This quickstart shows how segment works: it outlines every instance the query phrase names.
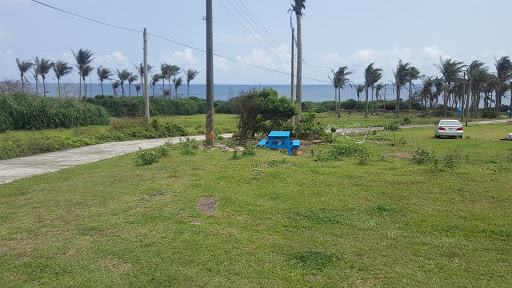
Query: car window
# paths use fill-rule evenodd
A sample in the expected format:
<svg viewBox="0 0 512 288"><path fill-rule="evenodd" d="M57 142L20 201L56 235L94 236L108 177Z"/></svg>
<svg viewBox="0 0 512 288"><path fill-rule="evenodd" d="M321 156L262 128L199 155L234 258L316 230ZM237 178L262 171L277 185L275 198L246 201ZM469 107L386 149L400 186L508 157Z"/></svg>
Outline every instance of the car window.
<svg viewBox="0 0 512 288"><path fill-rule="evenodd" d="M443 120L445 121L440 121L439 125L458 126L460 126L460 122L456 120Z"/></svg>

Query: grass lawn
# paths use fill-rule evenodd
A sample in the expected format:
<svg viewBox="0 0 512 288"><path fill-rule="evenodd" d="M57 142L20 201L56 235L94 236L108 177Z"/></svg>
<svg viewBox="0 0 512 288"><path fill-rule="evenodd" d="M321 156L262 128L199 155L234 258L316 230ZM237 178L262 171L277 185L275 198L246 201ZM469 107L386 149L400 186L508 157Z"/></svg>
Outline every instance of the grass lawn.
<svg viewBox="0 0 512 288"><path fill-rule="evenodd" d="M255 155L232 160L233 154L216 151L199 151L194 155L183 155L179 149L173 150L156 165L136 166L136 153L0 185L0 282L3 287L358 287L509 287L512 282L512 233L510 179L512 142L498 140L512 132L510 123L465 127L466 139L433 139L433 128L416 128L382 135L387 139L404 138L405 145L362 143L374 155L367 165L359 165L356 159L348 158L338 162L320 162L308 152L312 147L301 147L301 155L293 157L282 152L257 149ZM433 150L439 159L438 173L431 173L431 164L416 165L409 158L416 148ZM217 212L209 216L201 214L196 208L199 198L208 196L218 197ZM454 169L445 168L444 156L459 154ZM313 147L328 150L329 145Z"/></svg>

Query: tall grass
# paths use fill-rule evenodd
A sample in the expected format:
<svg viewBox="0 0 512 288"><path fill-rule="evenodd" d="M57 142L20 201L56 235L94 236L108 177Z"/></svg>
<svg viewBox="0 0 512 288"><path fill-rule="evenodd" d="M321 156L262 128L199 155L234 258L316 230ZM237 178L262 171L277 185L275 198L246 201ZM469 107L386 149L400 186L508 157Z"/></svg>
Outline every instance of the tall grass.
<svg viewBox="0 0 512 288"><path fill-rule="evenodd" d="M74 99L54 98L46 98L20 93L14 94L0 95L0 132L4 132L8 130L37 130L55 128L68 128L92 125L109 125L109 116L105 109L101 107L87 103L80 102Z"/></svg>

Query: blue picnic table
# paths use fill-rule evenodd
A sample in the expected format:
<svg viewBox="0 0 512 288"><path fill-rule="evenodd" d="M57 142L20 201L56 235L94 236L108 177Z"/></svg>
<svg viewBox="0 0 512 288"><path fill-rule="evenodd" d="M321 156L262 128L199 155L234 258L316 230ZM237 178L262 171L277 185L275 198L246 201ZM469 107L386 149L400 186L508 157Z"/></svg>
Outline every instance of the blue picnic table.
<svg viewBox="0 0 512 288"><path fill-rule="evenodd" d="M290 140L290 131L271 131L268 136L268 139L263 139L258 143L258 147L264 147L268 149L286 149L290 155L293 155L293 149L299 149L300 145L300 140Z"/></svg>

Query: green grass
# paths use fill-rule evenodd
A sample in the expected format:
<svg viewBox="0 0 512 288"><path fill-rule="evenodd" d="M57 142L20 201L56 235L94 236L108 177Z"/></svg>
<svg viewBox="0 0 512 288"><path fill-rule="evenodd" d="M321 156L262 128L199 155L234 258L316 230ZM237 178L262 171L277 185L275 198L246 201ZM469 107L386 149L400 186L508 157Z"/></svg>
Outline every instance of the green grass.
<svg viewBox="0 0 512 288"><path fill-rule="evenodd" d="M510 142L497 140L512 131L512 125L498 124L467 127L465 133L470 139L433 139L433 128L412 129L380 135L385 138L404 137L408 141L404 147L363 143L375 156L367 165L358 165L357 159L349 158L336 162L319 162L307 152L311 147L301 147L302 154L294 158L282 152L257 149L255 155L231 161L232 154L218 151L199 151L194 155L183 155L180 150L173 150L157 164L138 167L136 153L0 185L0 283L5 287L357 287L508 287L512 281L512 235L510 179ZM406 158L387 156L413 154L416 147L428 148L441 157L456 150L470 156L450 170L441 165L438 173L431 173L428 164L419 165ZM210 216L201 215L196 209L198 199L207 196L218 196L218 211ZM327 144L314 149L330 149ZM191 224L200 219L201 225Z"/></svg>

